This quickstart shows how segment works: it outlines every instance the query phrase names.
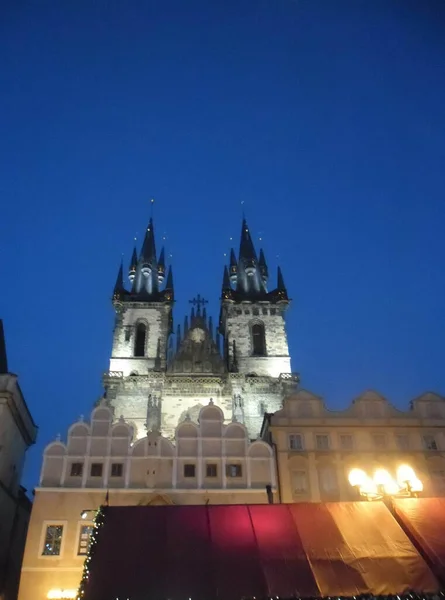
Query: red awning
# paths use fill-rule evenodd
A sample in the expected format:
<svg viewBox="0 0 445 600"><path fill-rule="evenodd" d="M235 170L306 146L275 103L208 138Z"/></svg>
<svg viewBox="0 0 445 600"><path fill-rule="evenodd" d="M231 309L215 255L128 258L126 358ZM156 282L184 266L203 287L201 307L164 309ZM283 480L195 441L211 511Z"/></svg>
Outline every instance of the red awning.
<svg viewBox="0 0 445 600"><path fill-rule="evenodd" d="M173 600L238 600L243 597L302 596L350 596L365 593L384 594L405 592L409 590L436 591L439 587L433 575L383 503L358 502L323 504L124 507L109 507L95 552L91 561L90 576L85 592L85 600L109 600L117 598Z"/></svg>
<svg viewBox="0 0 445 600"><path fill-rule="evenodd" d="M409 533L412 539L417 543L420 550L427 558L435 574L445 586L445 498L409 498L411 499L395 500L393 504L396 516L404 526Z"/></svg>

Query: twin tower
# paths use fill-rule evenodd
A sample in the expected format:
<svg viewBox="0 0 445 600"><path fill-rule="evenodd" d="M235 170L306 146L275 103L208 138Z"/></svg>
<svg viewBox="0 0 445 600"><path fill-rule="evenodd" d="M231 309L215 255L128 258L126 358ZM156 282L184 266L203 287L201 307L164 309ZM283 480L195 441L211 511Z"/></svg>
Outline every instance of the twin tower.
<svg viewBox="0 0 445 600"><path fill-rule="evenodd" d="M290 300L279 267L276 288L268 292L268 267L262 250L257 254L246 220L242 222L239 256L231 249L229 266L224 266L219 324L214 333L212 318L207 316L204 300L198 295L194 300L190 318L185 317L183 329L178 326L174 335L172 312L175 294L171 267L166 269L164 248L157 256L153 219L149 221L140 254L134 249L128 274L130 285L125 287L123 266L120 267L113 294L113 303L116 313L110 369L104 375L106 401L113 407L116 419L122 416L133 425L137 438L145 436L148 431L159 431L172 439L179 423L188 419L196 421L201 407L212 401L221 408L227 421L235 420L244 423L253 439L259 435L265 413L280 410L285 395L297 384L298 376L292 375L284 318Z"/></svg>

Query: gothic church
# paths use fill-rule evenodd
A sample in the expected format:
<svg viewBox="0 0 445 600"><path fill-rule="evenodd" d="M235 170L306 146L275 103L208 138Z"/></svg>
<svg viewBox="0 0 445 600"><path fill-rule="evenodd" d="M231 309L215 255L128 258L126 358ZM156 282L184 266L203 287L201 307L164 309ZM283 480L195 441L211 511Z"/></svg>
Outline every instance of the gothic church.
<svg viewBox="0 0 445 600"><path fill-rule="evenodd" d="M189 419L196 422L200 409L211 401L223 410L225 422L237 421L245 425L252 440L258 437L265 412L275 412L282 407L283 398L295 388L299 378L292 374L285 324L285 313L290 303L280 267L278 271L276 287L268 292L268 268L263 250L257 254L246 220L243 218L238 258L232 248L230 255L230 265L224 267L218 328L214 329L212 318L207 316L205 302L199 295L194 300L190 317L185 317L183 327L173 325L174 284L171 265L166 273L165 251L156 252L154 224L151 218L139 255L134 248L128 274L129 286L124 285L123 264L119 270L113 294L113 303L116 314L109 371L104 374L106 403L113 409L115 418L122 417L133 426L136 438L142 438L151 430L173 439L178 424Z"/></svg>

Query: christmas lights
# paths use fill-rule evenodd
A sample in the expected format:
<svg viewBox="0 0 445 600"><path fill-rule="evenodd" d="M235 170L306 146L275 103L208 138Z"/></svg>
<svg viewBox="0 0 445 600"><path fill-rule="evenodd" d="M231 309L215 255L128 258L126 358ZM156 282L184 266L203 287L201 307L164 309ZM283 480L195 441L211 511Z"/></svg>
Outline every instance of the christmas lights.
<svg viewBox="0 0 445 600"><path fill-rule="evenodd" d="M105 521L106 507L102 506L96 512L93 523L93 530L90 537L88 552L84 565L81 581L77 593L76 600L84 600L85 589L89 576L91 560L95 552L100 528L103 526Z"/></svg>

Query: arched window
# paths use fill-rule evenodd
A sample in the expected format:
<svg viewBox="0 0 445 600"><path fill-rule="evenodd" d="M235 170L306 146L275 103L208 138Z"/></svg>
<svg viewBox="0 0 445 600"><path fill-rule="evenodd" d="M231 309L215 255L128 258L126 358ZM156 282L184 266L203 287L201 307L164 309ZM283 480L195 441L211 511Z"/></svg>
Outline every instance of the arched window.
<svg viewBox="0 0 445 600"><path fill-rule="evenodd" d="M261 323L255 323L252 327L251 331L252 333L252 339L253 355L258 356L265 356L266 352L265 336L264 325Z"/></svg>
<svg viewBox="0 0 445 600"><path fill-rule="evenodd" d="M146 337L147 333L146 326L144 323L138 323L136 330L134 353L135 357L141 357L145 356Z"/></svg>

